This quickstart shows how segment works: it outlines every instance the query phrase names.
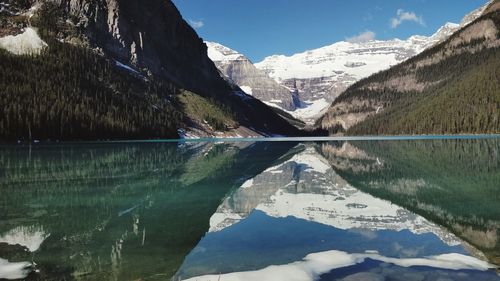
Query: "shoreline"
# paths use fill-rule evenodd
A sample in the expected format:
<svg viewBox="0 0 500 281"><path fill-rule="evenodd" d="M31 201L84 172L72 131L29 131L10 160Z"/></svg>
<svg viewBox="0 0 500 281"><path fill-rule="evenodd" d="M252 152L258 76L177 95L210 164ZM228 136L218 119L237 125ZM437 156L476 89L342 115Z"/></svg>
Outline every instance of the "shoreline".
<svg viewBox="0 0 500 281"><path fill-rule="evenodd" d="M123 144L146 143L189 143L212 142L319 142L342 141L397 141L420 140L471 140L494 139L500 139L500 134L466 134L462 135L392 135L370 136L342 136L320 137L277 137L233 138L204 138L182 139L166 139L122 140L106 140L84 141L44 141L22 142L0 142L0 147L5 146L20 146L43 145L71 145L80 144L84 145L99 144Z"/></svg>

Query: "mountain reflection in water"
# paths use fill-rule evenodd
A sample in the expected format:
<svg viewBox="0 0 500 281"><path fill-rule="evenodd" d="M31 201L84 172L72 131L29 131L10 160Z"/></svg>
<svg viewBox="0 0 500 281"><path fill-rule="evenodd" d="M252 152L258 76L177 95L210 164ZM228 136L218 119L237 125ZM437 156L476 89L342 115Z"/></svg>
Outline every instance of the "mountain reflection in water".
<svg viewBox="0 0 500 281"><path fill-rule="evenodd" d="M226 280L434 280L441 278L456 280L500 280L494 269L500 262L498 235L500 220L500 160L498 156L500 139L473 140L321 142L238 142L113 144L18 147L0 147L0 278L14 279L159 280L171 279Z"/></svg>

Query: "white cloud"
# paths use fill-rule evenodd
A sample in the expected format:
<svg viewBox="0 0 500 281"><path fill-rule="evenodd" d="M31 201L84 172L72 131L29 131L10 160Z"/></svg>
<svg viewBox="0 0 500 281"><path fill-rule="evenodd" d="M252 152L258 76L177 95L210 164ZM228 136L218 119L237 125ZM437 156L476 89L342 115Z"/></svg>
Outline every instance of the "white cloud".
<svg viewBox="0 0 500 281"><path fill-rule="evenodd" d="M417 16L416 13L410 11L410 12L405 11L402 9L398 9L397 12L397 17L391 19L391 26L392 28L396 28L400 25L405 21L411 21L419 24L420 25L425 26L425 22L422 16Z"/></svg>
<svg viewBox="0 0 500 281"><path fill-rule="evenodd" d="M374 40L376 35L374 32L370 31L365 31L355 36L348 38L346 38L346 41L352 43L362 43Z"/></svg>
<svg viewBox="0 0 500 281"><path fill-rule="evenodd" d="M189 24L195 29L198 29L203 27L204 26L204 22L201 20L195 21L197 20L189 20Z"/></svg>

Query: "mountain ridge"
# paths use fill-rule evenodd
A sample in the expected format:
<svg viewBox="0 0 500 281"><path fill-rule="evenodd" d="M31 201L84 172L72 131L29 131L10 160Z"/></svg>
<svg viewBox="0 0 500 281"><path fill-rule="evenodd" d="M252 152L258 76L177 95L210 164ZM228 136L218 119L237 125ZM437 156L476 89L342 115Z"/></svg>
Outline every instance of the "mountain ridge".
<svg viewBox="0 0 500 281"><path fill-rule="evenodd" d="M353 85L334 102L326 115L317 124L333 133L363 134L445 134L496 133L500 128L498 113L500 106L500 85L498 79L499 34L500 17L499 9L487 10L499 2L489 2L486 6L474 12L483 11L483 15L463 27L446 40L401 64L362 80Z"/></svg>

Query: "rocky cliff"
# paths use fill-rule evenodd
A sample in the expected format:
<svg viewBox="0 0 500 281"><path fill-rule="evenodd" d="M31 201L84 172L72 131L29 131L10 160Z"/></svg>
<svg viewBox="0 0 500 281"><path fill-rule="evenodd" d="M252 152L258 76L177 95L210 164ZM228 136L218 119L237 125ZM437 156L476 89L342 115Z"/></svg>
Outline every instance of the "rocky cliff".
<svg viewBox="0 0 500 281"><path fill-rule="evenodd" d="M183 19L179 12L171 1L153 0L140 1L120 0L42 0L41 3L49 1L64 9L68 19L60 19L66 21L83 35L91 47L100 49L107 55L125 64L129 64L138 69L167 78L189 90L199 93L207 93L213 88L228 88L221 79L217 79L217 70L213 64L208 58L206 47L196 33ZM60 32L60 36L70 39L71 35Z"/></svg>
<svg viewBox="0 0 500 281"><path fill-rule="evenodd" d="M292 111L296 109L299 101L295 99L293 93L286 88L280 85L268 76L262 71L256 68L250 60L243 55L229 48L217 43L211 42L206 42L208 49L208 54L210 58L216 65L223 75L238 85L245 93L254 97L272 106L277 106L288 111Z"/></svg>

